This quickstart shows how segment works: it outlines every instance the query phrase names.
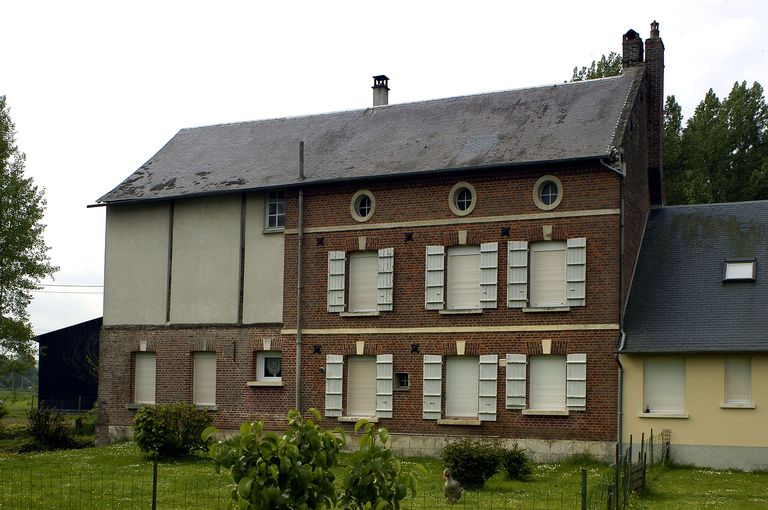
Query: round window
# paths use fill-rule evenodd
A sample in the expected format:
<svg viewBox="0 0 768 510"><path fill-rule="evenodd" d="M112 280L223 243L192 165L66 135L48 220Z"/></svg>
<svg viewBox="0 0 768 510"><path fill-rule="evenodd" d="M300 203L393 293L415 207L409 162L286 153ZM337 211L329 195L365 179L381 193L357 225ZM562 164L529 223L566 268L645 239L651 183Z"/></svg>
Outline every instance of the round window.
<svg viewBox="0 0 768 510"><path fill-rule="evenodd" d="M543 210L552 210L558 206L562 198L562 185L559 179L551 175L547 175L540 178L535 184L533 192L533 198L537 207Z"/></svg>
<svg viewBox="0 0 768 510"><path fill-rule="evenodd" d="M350 206L350 211L354 219L359 222L363 222L367 221L372 217L375 210L375 200L371 192L367 190L361 190L354 194Z"/></svg>
<svg viewBox="0 0 768 510"><path fill-rule="evenodd" d="M474 187L468 183L464 182L459 182L452 189L449 196L449 205L452 212L459 216L465 216L472 212L476 204L476 193Z"/></svg>

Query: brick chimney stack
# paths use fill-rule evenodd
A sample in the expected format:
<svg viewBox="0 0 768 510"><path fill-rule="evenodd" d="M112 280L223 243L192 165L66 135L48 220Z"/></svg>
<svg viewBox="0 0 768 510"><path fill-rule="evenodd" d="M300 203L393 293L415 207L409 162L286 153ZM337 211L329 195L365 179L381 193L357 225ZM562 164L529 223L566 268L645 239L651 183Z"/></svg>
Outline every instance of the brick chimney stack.
<svg viewBox="0 0 768 510"><path fill-rule="evenodd" d="M648 180L651 205L662 205L664 201L663 166L663 124L664 94L664 45L659 33L659 23L654 20L651 24L650 36L645 43L645 57L648 106L648 145L649 149L648 158Z"/></svg>
<svg viewBox="0 0 768 510"><path fill-rule="evenodd" d="M632 67L643 63L643 42L638 33L631 29L627 33L623 35L622 42L622 48L623 52L622 57L622 65L625 67Z"/></svg>

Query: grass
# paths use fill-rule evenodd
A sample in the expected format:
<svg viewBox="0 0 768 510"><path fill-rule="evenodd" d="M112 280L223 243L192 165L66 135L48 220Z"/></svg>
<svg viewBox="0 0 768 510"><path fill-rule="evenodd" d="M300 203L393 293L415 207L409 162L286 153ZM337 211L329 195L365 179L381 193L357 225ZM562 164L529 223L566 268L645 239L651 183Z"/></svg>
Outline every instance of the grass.
<svg viewBox="0 0 768 510"><path fill-rule="evenodd" d="M34 398L36 401L36 392L32 391L26 391L18 390L14 393L11 389L0 389L0 400L4 400L4 407L9 411L7 415L0 419L0 423L9 424L11 423L26 422L26 411L31 407Z"/></svg>
<svg viewBox="0 0 768 510"><path fill-rule="evenodd" d="M737 509L768 509L768 473L748 473L736 471L703 469L690 467L669 467L661 466L652 468L648 473L648 486L639 497L632 498L632 507L652 510L656 509L677 508Z"/></svg>

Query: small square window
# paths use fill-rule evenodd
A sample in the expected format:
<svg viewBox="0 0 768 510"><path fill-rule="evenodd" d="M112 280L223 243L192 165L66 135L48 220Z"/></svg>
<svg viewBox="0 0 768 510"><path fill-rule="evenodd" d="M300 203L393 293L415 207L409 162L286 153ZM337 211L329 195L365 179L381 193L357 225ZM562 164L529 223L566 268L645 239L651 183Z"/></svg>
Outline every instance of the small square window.
<svg viewBox="0 0 768 510"><path fill-rule="evenodd" d="M756 273L756 262L754 259L726 260L725 267L724 281L754 281Z"/></svg>
<svg viewBox="0 0 768 510"><path fill-rule="evenodd" d="M409 379L409 373L395 373L395 389L402 391L408 390L410 388Z"/></svg>
<svg viewBox="0 0 768 510"><path fill-rule="evenodd" d="M281 352L275 351L262 351L257 353L256 357L257 367L257 381L281 381L281 371L282 367L281 358Z"/></svg>

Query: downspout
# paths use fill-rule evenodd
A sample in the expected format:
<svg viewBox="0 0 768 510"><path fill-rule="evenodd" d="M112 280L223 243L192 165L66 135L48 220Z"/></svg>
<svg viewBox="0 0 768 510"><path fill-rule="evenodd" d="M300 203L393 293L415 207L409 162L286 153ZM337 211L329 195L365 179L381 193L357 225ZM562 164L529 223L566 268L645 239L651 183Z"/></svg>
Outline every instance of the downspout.
<svg viewBox="0 0 768 510"><path fill-rule="evenodd" d="M618 377L617 420L617 442L616 461L617 465L621 462L623 453L622 443L623 433L623 402L624 368L620 359L620 352L624 345L625 335L623 327L624 297L624 263L625 241L625 179L626 175L623 169L611 166L602 159L600 159L600 164L607 169L616 173L621 177L620 186L620 247L619 270L619 302L618 306L619 322L619 334L617 338L617 347L615 355L615 360L619 368Z"/></svg>
<svg viewBox="0 0 768 510"><path fill-rule="evenodd" d="M303 252L304 224L304 199L303 186L298 189L298 224L297 247L297 293L296 316L296 356L295 379L295 408L300 411L301 397L301 359L302 337L302 304L303 270L302 266ZM302 140L299 145L299 182L304 181L304 143Z"/></svg>

